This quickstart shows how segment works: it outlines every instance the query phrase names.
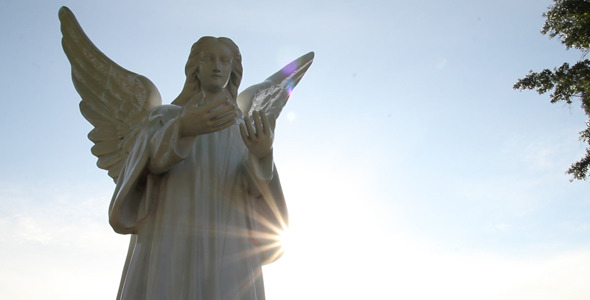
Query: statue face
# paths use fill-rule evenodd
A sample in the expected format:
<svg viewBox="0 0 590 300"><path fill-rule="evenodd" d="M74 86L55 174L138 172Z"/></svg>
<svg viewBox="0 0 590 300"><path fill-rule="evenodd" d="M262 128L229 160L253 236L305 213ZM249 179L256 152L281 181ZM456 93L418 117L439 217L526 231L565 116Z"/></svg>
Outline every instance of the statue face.
<svg viewBox="0 0 590 300"><path fill-rule="evenodd" d="M225 89L229 80L232 68L232 53L226 46L218 42L212 42L203 46L201 53L200 51L199 63L197 71L197 76L204 91L216 93Z"/></svg>

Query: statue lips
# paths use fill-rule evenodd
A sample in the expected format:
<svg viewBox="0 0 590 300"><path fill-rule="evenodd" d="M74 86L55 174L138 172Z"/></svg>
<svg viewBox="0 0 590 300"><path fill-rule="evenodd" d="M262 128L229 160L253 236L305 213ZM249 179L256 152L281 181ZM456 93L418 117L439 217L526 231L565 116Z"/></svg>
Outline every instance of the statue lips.
<svg viewBox="0 0 590 300"><path fill-rule="evenodd" d="M212 71L212 73L209 77L213 80L218 81L223 79L223 74L222 76L221 71L217 70L213 70L215 71Z"/></svg>

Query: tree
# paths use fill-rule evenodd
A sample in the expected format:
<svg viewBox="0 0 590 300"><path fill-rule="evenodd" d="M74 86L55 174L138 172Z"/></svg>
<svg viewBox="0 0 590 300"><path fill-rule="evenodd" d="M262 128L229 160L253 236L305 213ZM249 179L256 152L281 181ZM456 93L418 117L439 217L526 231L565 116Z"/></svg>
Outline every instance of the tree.
<svg viewBox="0 0 590 300"><path fill-rule="evenodd" d="M541 32L551 38L558 37L567 49L574 48L582 51L581 60L571 66L567 62L553 70L545 69L539 72L530 71L524 78L519 79L512 88L520 90L536 90L540 95L552 90L550 103L562 101L571 104L574 100L579 99L586 115L590 116L590 60L585 58L590 50L590 0L554 0L554 4L549 7L549 11L542 15L547 18ZM587 128L580 132L580 140L589 144L584 157L572 164L566 173L573 176L573 179L586 180L590 174L590 121L586 121Z"/></svg>

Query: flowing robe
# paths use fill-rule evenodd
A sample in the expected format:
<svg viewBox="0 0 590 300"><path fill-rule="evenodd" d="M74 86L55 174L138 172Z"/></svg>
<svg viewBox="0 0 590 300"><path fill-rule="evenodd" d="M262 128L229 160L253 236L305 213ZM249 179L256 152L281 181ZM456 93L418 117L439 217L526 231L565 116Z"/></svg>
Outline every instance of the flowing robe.
<svg viewBox="0 0 590 300"><path fill-rule="evenodd" d="M133 299L256 300L264 299L264 293L261 266L278 258L281 253L276 240L278 232L286 226L287 212L278 176L271 156L260 160L249 153L241 138L238 124L219 131L194 137L181 137L179 133L179 118L182 108L175 105L163 105L152 110L146 125L138 134L135 144L119 177L109 210L109 221L116 232L132 235L117 299Z"/></svg>

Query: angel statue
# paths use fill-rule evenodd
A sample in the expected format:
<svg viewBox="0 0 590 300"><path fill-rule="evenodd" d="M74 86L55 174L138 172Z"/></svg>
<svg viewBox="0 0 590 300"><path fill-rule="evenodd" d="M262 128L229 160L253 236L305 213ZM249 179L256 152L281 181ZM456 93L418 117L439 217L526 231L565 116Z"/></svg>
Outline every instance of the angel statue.
<svg viewBox="0 0 590 300"><path fill-rule="evenodd" d="M241 55L237 46L228 38L203 37L193 45L185 68L186 80L180 95L168 105L163 105L158 91L149 79L120 67L97 49L85 34L69 9L63 6L59 12L64 50L71 64L73 84L81 97L80 108L82 115L95 127L87 136L95 144L90 151L98 158L97 166L107 171L117 184L109 208L109 221L115 232L131 236L117 299L175 299L224 300L237 299L258 300L265 299L261 266L273 262L283 254L277 238L287 225L287 210L273 156L274 122L294 88L312 63L313 51L302 56L262 82L237 94L242 75Z"/></svg>

